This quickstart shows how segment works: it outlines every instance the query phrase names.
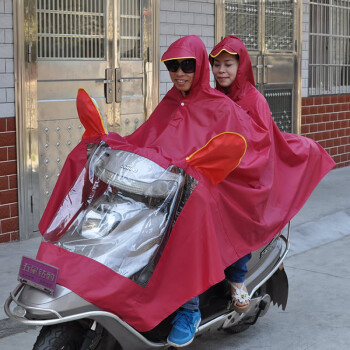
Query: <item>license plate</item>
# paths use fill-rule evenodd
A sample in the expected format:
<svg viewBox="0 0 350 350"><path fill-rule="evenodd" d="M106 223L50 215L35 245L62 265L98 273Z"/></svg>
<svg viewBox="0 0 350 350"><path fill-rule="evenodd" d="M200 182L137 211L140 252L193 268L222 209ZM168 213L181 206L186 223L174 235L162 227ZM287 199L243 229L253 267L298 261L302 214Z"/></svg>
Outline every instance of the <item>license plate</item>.
<svg viewBox="0 0 350 350"><path fill-rule="evenodd" d="M56 288L56 283L58 275L59 269L53 266L31 258L24 256L23 255L19 271L18 280L21 282L36 288L45 292L53 296Z"/></svg>

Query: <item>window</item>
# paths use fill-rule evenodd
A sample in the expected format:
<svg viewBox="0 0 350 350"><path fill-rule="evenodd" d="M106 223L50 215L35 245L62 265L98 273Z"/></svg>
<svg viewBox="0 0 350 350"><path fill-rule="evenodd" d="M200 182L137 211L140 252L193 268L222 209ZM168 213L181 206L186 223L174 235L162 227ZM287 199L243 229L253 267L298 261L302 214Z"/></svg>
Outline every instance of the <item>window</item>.
<svg viewBox="0 0 350 350"><path fill-rule="evenodd" d="M253 0L247 3L246 1L240 0L234 1L225 1L225 14L226 18L225 35L229 35L233 34L239 37L245 44L248 50L258 50L259 42L258 36L259 34L259 0Z"/></svg>
<svg viewBox="0 0 350 350"><path fill-rule="evenodd" d="M142 1L138 0L124 0L120 2L120 55L121 59L140 59L142 54L142 40L141 36L142 20Z"/></svg>
<svg viewBox="0 0 350 350"><path fill-rule="evenodd" d="M38 50L37 55L38 59L67 59L71 60L82 59L105 59L105 35L104 10L105 6L104 1L93 0L69 1L51 1L37 0L37 24Z"/></svg>
<svg viewBox="0 0 350 350"><path fill-rule="evenodd" d="M265 45L265 50L292 52L294 51L294 21L295 17L294 10L294 4L293 0L264 0L264 7L261 0L227 0L225 3L225 35L229 35L233 34L239 37L245 44L248 50L257 50L262 49L259 37L263 29ZM264 31L260 22L262 17L264 17L265 26ZM264 16L261 15L261 11L264 11Z"/></svg>
<svg viewBox="0 0 350 350"><path fill-rule="evenodd" d="M350 0L312 0L310 3L310 39L309 43L310 47L309 52L309 94L314 95L335 94L350 93Z"/></svg>

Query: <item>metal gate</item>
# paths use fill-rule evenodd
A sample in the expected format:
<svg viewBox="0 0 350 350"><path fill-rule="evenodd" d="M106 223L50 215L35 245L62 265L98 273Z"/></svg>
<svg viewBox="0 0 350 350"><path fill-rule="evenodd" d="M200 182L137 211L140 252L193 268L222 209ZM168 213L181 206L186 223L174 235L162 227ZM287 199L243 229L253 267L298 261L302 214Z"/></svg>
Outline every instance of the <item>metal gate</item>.
<svg viewBox="0 0 350 350"><path fill-rule="evenodd" d="M38 230L37 226L67 156L79 141L84 130L77 116L75 101L78 89L83 87L96 101L109 131L116 131L123 135L130 134L150 115L152 108L158 101L158 92L155 84L150 84L154 79L153 74L159 70L154 65L154 50L150 47L155 35L152 24L156 6L152 0L122 0L117 2L112 0L70 0L54 1L40 0L34 1L26 0L23 4L25 61L23 94L27 102L23 107L24 129L18 131L23 134L26 145L23 149L26 162L19 171L24 174L20 188L24 199L25 222L20 222L21 236L30 236Z"/></svg>
<svg viewBox="0 0 350 350"><path fill-rule="evenodd" d="M298 133L300 120L300 47L301 43L300 16L300 5L297 0L245 0L225 1L217 1L217 27L216 40L219 41L224 36L232 34L237 35L246 45L252 62L257 88L263 93L269 103L273 118L281 131Z"/></svg>

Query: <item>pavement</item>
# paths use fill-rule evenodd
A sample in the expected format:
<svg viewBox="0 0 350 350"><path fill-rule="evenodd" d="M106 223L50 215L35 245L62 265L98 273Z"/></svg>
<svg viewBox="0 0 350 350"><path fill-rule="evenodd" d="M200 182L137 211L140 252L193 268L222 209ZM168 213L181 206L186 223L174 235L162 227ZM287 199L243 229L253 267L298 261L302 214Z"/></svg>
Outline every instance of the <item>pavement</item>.
<svg viewBox="0 0 350 350"><path fill-rule="evenodd" d="M322 180L305 205L291 222L291 249L285 261L285 267L289 280L289 297L286 311L271 305L267 314L245 332L231 335L221 331L206 333L197 338L185 349L192 350L246 350L250 349L289 350L344 350L350 347L350 301L349 295L350 285L350 167L333 170ZM39 332L39 327L31 328L23 327L8 319L2 307L10 292L17 284L16 280L21 256L35 257L41 239L37 237L24 241L0 244L0 349L5 350L31 349Z"/></svg>

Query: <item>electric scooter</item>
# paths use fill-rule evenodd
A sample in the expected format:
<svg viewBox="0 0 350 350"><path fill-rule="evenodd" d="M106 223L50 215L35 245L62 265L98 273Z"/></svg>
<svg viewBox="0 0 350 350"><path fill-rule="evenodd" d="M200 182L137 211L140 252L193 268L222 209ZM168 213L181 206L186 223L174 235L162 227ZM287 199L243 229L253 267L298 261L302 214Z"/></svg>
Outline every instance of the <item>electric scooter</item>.
<svg viewBox="0 0 350 350"><path fill-rule="evenodd" d="M81 191L89 191L88 200L72 218L63 234L56 235L52 233L43 239L61 248L93 259L142 286L146 286L152 275L169 238L173 226L196 185L196 180L174 165L166 170L149 159L134 153L112 149L102 142L98 146L94 145L89 151L89 163L85 174L94 184L85 188ZM57 271L54 267L24 256L21 265L18 285L7 300L4 307L6 314L11 318L21 323L32 326L43 326L32 350L78 349L101 350L122 350L165 349L170 347L167 340L174 314L169 315L152 330L140 333L116 314L102 309L65 287L56 283ZM245 282L251 298L249 308L243 313L237 313L232 306L229 283L224 280L210 288L200 295L200 308L203 318L195 336L210 330L235 333L243 331L256 323L258 319L266 314L271 303L285 309L288 297L288 279L282 264L288 252L290 223L271 242L252 253Z"/></svg>

